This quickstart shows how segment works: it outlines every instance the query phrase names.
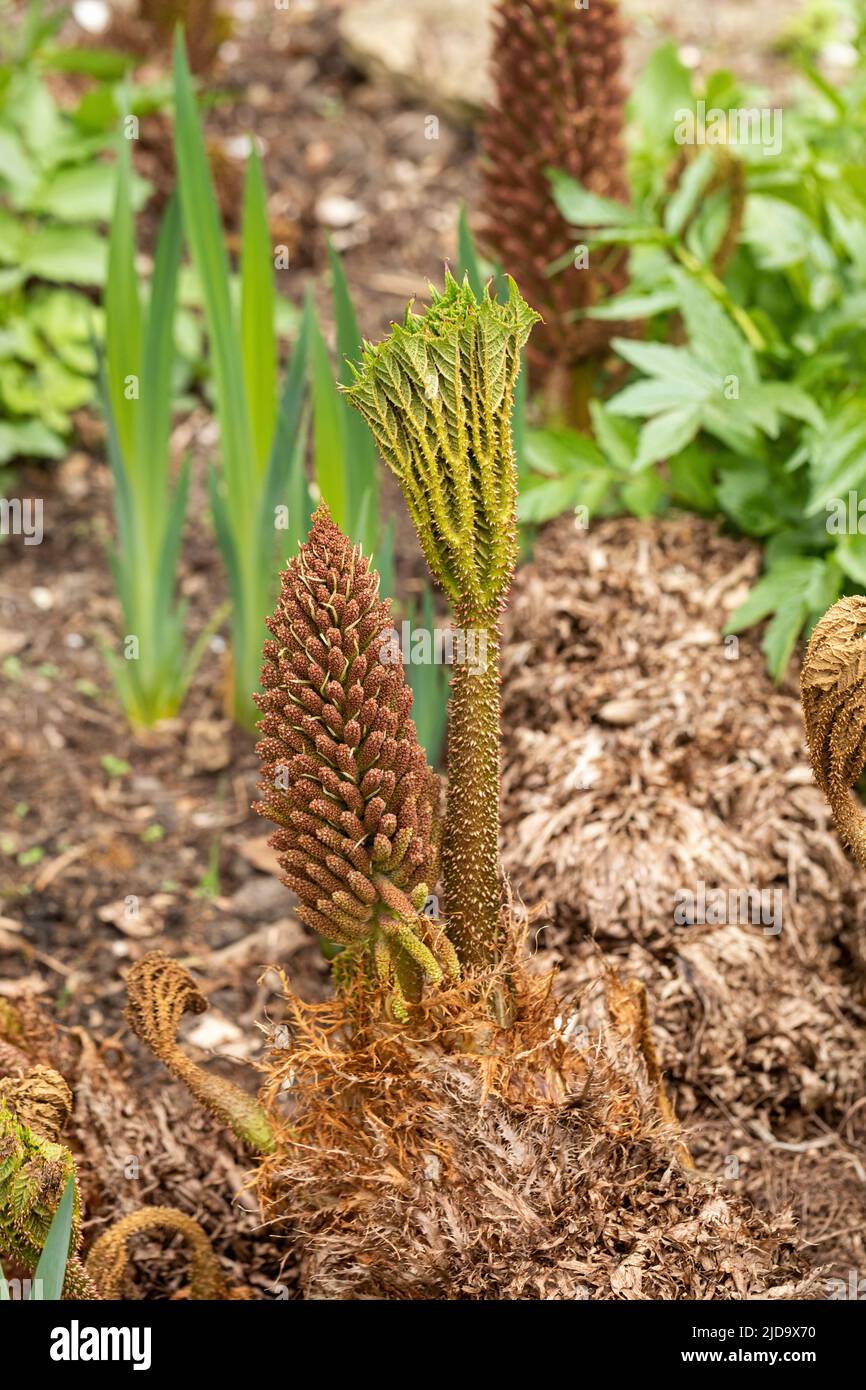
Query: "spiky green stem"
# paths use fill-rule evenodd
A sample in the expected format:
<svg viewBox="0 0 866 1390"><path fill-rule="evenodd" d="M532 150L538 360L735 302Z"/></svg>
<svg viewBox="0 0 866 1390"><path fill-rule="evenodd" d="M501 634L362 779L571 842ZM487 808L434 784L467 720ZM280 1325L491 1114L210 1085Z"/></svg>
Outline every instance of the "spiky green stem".
<svg viewBox="0 0 866 1390"><path fill-rule="evenodd" d="M448 783L447 814L443 844L443 874L445 890L445 917L461 962L470 967L482 966L496 948L501 894L499 868L500 707L499 628L497 615L476 614L467 604L454 615L462 630L483 634L486 651L483 671L466 662L456 663L451 678L448 730Z"/></svg>
<svg viewBox="0 0 866 1390"><path fill-rule="evenodd" d="M428 565L449 598L465 657L455 663L449 712L448 811L443 850L446 919L463 965L480 966L496 954L499 913L498 809L499 788L499 619L516 561L516 479L511 418L522 349L537 318L511 280L507 303L496 302L487 290L477 299L467 281L461 286L448 274L443 294L432 291L432 304L424 316L411 313L378 347L367 345L349 397L370 425L384 459L399 480ZM483 665L468 655L471 637L484 642Z"/></svg>

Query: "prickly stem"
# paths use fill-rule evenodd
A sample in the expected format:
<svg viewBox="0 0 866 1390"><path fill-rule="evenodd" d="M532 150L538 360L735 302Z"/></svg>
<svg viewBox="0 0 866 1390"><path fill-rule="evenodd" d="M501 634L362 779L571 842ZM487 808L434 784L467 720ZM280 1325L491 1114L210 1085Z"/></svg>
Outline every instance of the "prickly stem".
<svg viewBox="0 0 866 1390"><path fill-rule="evenodd" d="M381 345L367 345L348 396L368 422L384 458L400 482L428 565L449 599L454 614L457 657L453 674L448 747L448 811L443 846L443 873L447 922L462 963L477 968L496 956L499 910L498 811L499 785L499 617L509 589L517 554L517 484L511 420L522 349L538 316L526 303L512 280L507 302L497 302L487 290L478 299L466 280L461 286L448 274L443 294L433 291L431 306L424 315L408 314Z"/></svg>

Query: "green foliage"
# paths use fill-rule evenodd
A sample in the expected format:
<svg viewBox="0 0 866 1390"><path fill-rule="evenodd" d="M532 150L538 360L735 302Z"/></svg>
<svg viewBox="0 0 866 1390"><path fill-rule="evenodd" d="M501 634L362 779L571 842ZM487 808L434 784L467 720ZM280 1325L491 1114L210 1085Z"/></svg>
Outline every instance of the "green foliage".
<svg viewBox="0 0 866 1390"><path fill-rule="evenodd" d="M62 1198L51 1222L36 1269L32 1297L46 1301L61 1301L70 1250L75 1203L75 1178L74 1173L68 1177Z"/></svg>
<svg viewBox="0 0 866 1390"><path fill-rule="evenodd" d="M70 1173L60 1202L49 1227L47 1236L32 1280L30 1297L31 1301L61 1301L71 1243L75 1201L75 1177ZM0 1264L0 1301L11 1301L8 1285Z"/></svg>
<svg viewBox="0 0 866 1390"><path fill-rule="evenodd" d="M460 284L447 271L443 293L431 289L431 306L420 316L408 306L405 317L377 347L367 344L347 395L370 426L383 457L400 484L430 570L446 594L467 650L456 662L450 685L448 755L448 806L443 843L445 913L462 965L480 965L496 953L499 938L500 898L498 854L500 725L499 668L499 619L517 559L517 475L512 438L515 388L528 335L538 318L509 278L506 302L498 302L488 287L475 294L468 271ZM468 655L469 636L484 647L480 661Z"/></svg>
<svg viewBox="0 0 866 1390"><path fill-rule="evenodd" d="M413 705L412 714L420 744L424 749L431 765L435 767L441 756L446 731L449 684L449 666L432 660L428 662L411 661L406 667L406 674L413 693ZM422 630L432 635L436 629L432 592L429 584L425 584L419 609L408 618L410 649L413 631Z"/></svg>
<svg viewBox="0 0 866 1390"><path fill-rule="evenodd" d="M298 344L285 377L278 405L276 336L273 329L276 308L263 179L257 155L251 154L247 164L242 220L240 312L233 303L230 269L182 37L177 35L174 64L178 182L186 235L201 288L208 334L220 440L220 468L210 471L210 501L232 597L233 662L233 710L238 721L251 727L257 718L250 694L258 685L264 617L271 607L274 577L285 557L306 535L311 509L304 473L304 378L307 347L314 326L309 302Z"/></svg>
<svg viewBox="0 0 866 1390"><path fill-rule="evenodd" d="M189 488L189 461L185 460L172 493L170 474L173 332L182 237L177 201L170 202L159 236L148 306L142 310L135 264L134 216L130 194L130 159L128 143L122 140L118 160L117 191L109 252L109 274L105 300L107 361L104 377L104 408L108 423L108 455L113 474L117 541L112 556L112 569L123 612L122 651L106 652L117 691L128 718L135 726L150 725L177 712L210 635L209 629L188 653L184 633L185 605L176 598L176 577Z"/></svg>
<svg viewBox="0 0 866 1390"><path fill-rule="evenodd" d="M211 471L210 494L217 534L229 578L232 601L235 717L251 726L256 717L250 693L257 688L265 615L273 605L274 575L307 534L313 504L304 469L308 415L312 415L313 467L316 487L344 532L361 545L383 575L383 594L393 586L393 530L380 524L377 449L363 421L350 409L337 386L351 381L348 361L360 355L361 339L345 275L335 250L328 246L336 327L336 366L323 336L311 293L307 297L294 350L278 401L277 326L279 313L272 272L273 254L268 232L265 188L258 156L252 153L247 164L242 220L239 291L235 292L182 40L178 38L175 51L176 151L184 223L207 325L217 417L220 429L220 469Z"/></svg>
<svg viewBox="0 0 866 1390"><path fill-rule="evenodd" d="M328 495L321 481L321 471L325 463L324 453L319 450L318 426L320 409L324 409L327 418L333 422L334 443L338 452L330 461L332 471L341 473L339 494L344 501L345 509L343 519L333 512L334 520L351 538L362 544L365 553L374 556L374 565L378 569L379 521L378 492L378 460L374 441L364 422L335 387L330 370L327 376L330 404L325 403L324 384L318 376L323 361L318 353L314 363L314 417L316 436L316 469L323 495L328 501ZM361 338L346 278L338 255L330 243L328 247L336 322L336 344L340 384L345 387L352 383L351 363L360 355Z"/></svg>
<svg viewBox="0 0 866 1390"><path fill-rule="evenodd" d="M630 247L630 284L625 292L588 311L595 318L643 323L640 339L622 336L613 341L627 380L593 415L594 440L552 432L529 444L532 474L521 487L520 515L534 523L578 505L598 515L625 508L643 516L673 504L723 516L740 531L766 541L766 575L729 624L734 632L770 616L764 644L771 673L781 679L798 636L842 591L866 582L866 521L860 531L856 502L866 485L866 345L862 329L866 300L866 44L861 30L858 62L845 86L833 89L803 60L804 94L781 117L780 138L753 120L729 129L727 144L677 144L687 109L699 131L698 99L705 101L707 135L711 110L767 109L765 98L742 91L729 72L714 73L699 94L671 44L661 49L647 66L631 102L631 207L608 203L561 174L551 173L553 197L590 251L613 244ZM855 494L854 519L844 513L849 493Z"/></svg>
<svg viewBox="0 0 866 1390"><path fill-rule="evenodd" d="M431 307L425 315L414 315L409 307L403 325L395 325L389 338L375 348L366 344L361 365L347 394L371 428L385 460L400 483L430 568L455 608L483 616L496 612L512 572L516 537L513 533L515 494L511 424L515 383L520 370L521 352L536 317L510 280L508 301L502 305L486 291L477 300L467 277L461 286L448 273L443 294L433 291Z"/></svg>
<svg viewBox="0 0 866 1390"><path fill-rule="evenodd" d="M118 92L129 59L107 51L63 50L52 43L63 13L44 19L41 4L34 3L0 48L0 413L0 465L18 457L61 457L72 413L92 400L97 364L92 342L102 331L102 317L82 290L105 283L106 265L105 226L111 219L115 175L107 158L120 111ZM52 95L44 74L49 69L79 72L97 81L74 108L62 108ZM137 207L144 198L148 185L135 179L129 193ZM126 111L134 111L144 95L139 92L127 96Z"/></svg>

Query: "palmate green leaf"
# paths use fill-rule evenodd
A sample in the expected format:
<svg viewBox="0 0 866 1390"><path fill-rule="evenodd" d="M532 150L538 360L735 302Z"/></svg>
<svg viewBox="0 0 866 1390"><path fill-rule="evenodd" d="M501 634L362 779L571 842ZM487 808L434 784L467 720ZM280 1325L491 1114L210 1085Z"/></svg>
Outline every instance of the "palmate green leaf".
<svg viewBox="0 0 866 1390"><path fill-rule="evenodd" d="M723 468L720 472L716 496L720 507L746 534L761 537L767 536L778 530L782 522L780 515L779 499L764 471L748 468Z"/></svg>
<svg viewBox="0 0 866 1390"><path fill-rule="evenodd" d="M623 321L651 318L658 314L667 313L679 306L679 296L674 289L659 289L643 293L625 292L587 310L586 317L601 321Z"/></svg>
<svg viewBox="0 0 866 1390"><path fill-rule="evenodd" d="M723 377L736 375L742 384L758 381L759 375L755 354L740 331L711 292L692 275L679 267L674 267L669 274L678 298L678 302L693 353Z"/></svg>
<svg viewBox="0 0 866 1390"><path fill-rule="evenodd" d="M49 429L39 419L29 419L16 422L8 420L0 420L0 466L14 458L48 458L53 459L62 458L66 451L66 444L59 434Z"/></svg>
<svg viewBox="0 0 866 1390"><path fill-rule="evenodd" d="M518 498L518 519L524 525L539 525L579 505L585 506L592 516L608 497L614 476L596 442L574 430L566 429L532 430L527 431L526 457L529 470L521 480Z"/></svg>
<svg viewBox="0 0 866 1390"><path fill-rule="evenodd" d="M27 228L22 220L0 206L0 263L7 264L12 264L18 267L22 258L27 237Z"/></svg>
<svg viewBox="0 0 866 1390"><path fill-rule="evenodd" d="M27 236L22 246L20 264L27 274L55 283L100 286L105 283L107 264L107 243L99 233L88 227L72 227L45 225Z"/></svg>
<svg viewBox="0 0 866 1390"><path fill-rule="evenodd" d="M739 403L736 399L727 400L723 397L716 401L705 402L701 411L701 421L703 430L726 446L734 454L746 460L760 455L762 446L760 432L745 416L745 412L738 409Z"/></svg>
<svg viewBox="0 0 866 1390"><path fill-rule="evenodd" d="M51 1223L35 1273L33 1297L37 1298L36 1289L41 1285L41 1292L38 1296L44 1301L59 1301L62 1297L63 1286L69 1254L75 1198L75 1184L74 1175L70 1174L62 1197Z"/></svg>
<svg viewBox="0 0 866 1390"><path fill-rule="evenodd" d="M760 382L741 389L737 403L745 418L773 439L779 435L782 416L804 422L819 432L825 428L824 415L814 398L795 384L786 382Z"/></svg>
<svg viewBox="0 0 866 1390"><path fill-rule="evenodd" d="M861 281L866 281L866 203L855 197L838 194L827 201L827 213L836 235L842 243L852 262Z"/></svg>
<svg viewBox="0 0 866 1390"><path fill-rule="evenodd" d="M33 191L39 184L39 174L18 133L14 130L0 125L0 187L4 189L4 194L16 208L26 207Z"/></svg>
<svg viewBox="0 0 866 1390"><path fill-rule="evenodd" d="M850 489L861 487L866 479L866 399L860 398L848 402L838 409L830 412L825 429L814 434L808 441L810 463L811 491L805 511L807 516L813 516L824 510L834 499L845 498Z"/></svg>
<svg viewBox="0 0 866 1390"><path fill-rule="evenodd" d="M560 428L536 429L527 430L526 443L526 461L535 472L551 476L559 476L590 467L605 467L605 458L595 441L574 429Z"/></svg>
<svg viewBox="0 0 866 1390"><path fill-rule="evenodd" d="M28 296L27 318L31 327L41 334L69 367L95 376L96 362L93 346L94 336L102 338L104 315L95 307L87 296L73 290L36 287Z"/></svg>
<svg viewBox="0 0 866 1390"><path fill-rule="evenodd" d="M671 41L656 48L642 68L629 100L629 112L641 132L641 148L664 154L674 143L674 132L679 110L693 108L692 74L681 61L677 45Z"/></svg>
<svg viewBox="0 0 866 1390"><path fill-rule="evenodd" d="M707 448L705 443L689 446L668 459L667 468L671 498L675 504L688 507L701 513L711 514L719 510L715 484L716 458Z"/></svg>
<svg viewBox="0 0 866 1390"><path fill-rule="evenodd" d="M273 439L277 405L276 392L277 348L275 328L275 297L271 242L268 225L266 192L261 162L254 148L247 159L244 188L241 251L241 333L244 381L254 443L256 467L260 473L266 469Z"/></svg>
<svg viewBox="0 0 866 1390"><path fill-rule="evenodd" d="M629 418L643 418L664 412L702 405L716 392L721 393L722 387L720 380L708 380L700 387L690 382L687 389L682 380L651 378L637 381L626 387L609 400L608 409L611 415Z"/></svg>
<svg viewBox="0 0 866 1390"><path fill-rule="evenodd" d="M768 670L773 679L778 683L783 678L796 644L809 616L809 608L802 598L795 594L782 600L767 628L762 643L762 649L766 657Z"/></svg>
<svg viewBox="0 0 866 1390"><path fill-rule="evenodd" d="M595 438L608 463L622 472L630 472L634 468L637 455L639 430L631 421L613 414L603 402L597 399L590 402L590 415Z"/></svg>
<svg viewBox="0 0 866 1390"><path fill-rule="evenodd" d="M54 355L46 352L44 356L40 355L35 364L25 366L17 361L0 362L0 400L13 415L38 417L49 430L64 434L68 429L70 412L89 402L93 393L92 380L67 370Z"/></svg>
<svg viewBox="0 0 866 1390"><path fill-rule="evenodd" d="M661 507L665 499L665 488L662 479L653 467L648 467L630 479L621 487L620 496L629 513L644 520L655 514Z"/></svg>
<svg viewBox="0 0 866 1390"><path fill-rule="evenodd" d="M45 169L53 167L58 161L58 152L64 129L63 117L57 104L47 86L40 78L34 67L28 67L14 74L6 108L10 119L16 124L36 162Z"/></svg>
<svg viewBox="0 0 866 1390"><path fill-rule="evenodd" d="M579 181L559 170L550 168L545 171L551 185L552 195L558 209L567 221L579 228L602 227L624 227L637 221L635 214L630 208L613 200L598 195L585 188Z"/></svg>
<svg viewBox="0 0 866 1390"><path fill-rule="evenodd" d="M32 195L28 205L31 211L69 223L109 222L115 201L116 176L114 167L106 162L95 161L85 165L55 170ZM150 185L143 180L129 175L129 198L134 210L138 210L146 200Z"/></svg>
<svg viewBox="0 0 866 1390"><path fill-rule="evenodd" d="M834 551L834 558L846 576L852 580L862 589L866 589L866 535L859 532L846 534L839 537ZM861 516L858 521L864 521Z"/></svg>
<svg viewBox="0 0 866 1390"><path fill-rule="evenodd" d="M765 635L763 645L771 675L778 681L783 677L797 639L810 616L824 612L836 600L841 590L841 571L832 559L801 555L786 555L774 562L732 615L724 630L726 634L737 633L767 618L770 614L774 615Z"/></svg>
<svg viewBox="0 0 866 1390"><path fill-rule="evenodd" d="M600 469L592 471L577 471L527 485L520 493L518 499L518 521L525 525L540 525L580 505L586 506L589 516L594 514L609 494L614 475L609 470Z"/></svg>
<svg viewBox="0 0 866 1390"><path fill-rule="evenodd" d="M642 470L649 465L668 459L677 454L694 440L701 427L701 409L696 406L686 406L665 411L651 419L641 431L635 465L635 469Z"/></svg>
<svg viewBox="0 0 866 1390"><path fill-rule="evenodd" d="M682 389L679 404L684 403L684 399L700 400L721 387L721 374L710 370L690 349L664 344L634 341L629 339L617 338L612 340L612 345L621 357L634 366L668 385L679 385ZM633 413L621 410L614 413Z"/></svg>
<svg viewBox="0 0 866 1390"><path fill-rule="evenodd" d="M818 270L830 271L836 267L836 259L829 243L810 219L800 208L782 199L759 193L752 193L747 202L742 239L751 249L760 267L766 270L784 269L809 262L814 272Z"/></svg>

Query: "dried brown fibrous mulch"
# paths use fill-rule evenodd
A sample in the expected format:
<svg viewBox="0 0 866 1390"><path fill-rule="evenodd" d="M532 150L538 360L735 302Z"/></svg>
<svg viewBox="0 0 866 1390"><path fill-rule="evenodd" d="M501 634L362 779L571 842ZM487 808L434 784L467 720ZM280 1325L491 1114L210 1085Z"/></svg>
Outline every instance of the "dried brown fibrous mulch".
<svg viewBox="0 0 866 1390"><path fill-rule="evenodd" d="M659 523L618 518L581 532L566 518L545 530L514 586L504 658L504 856L515 890L535 905L544 898L550 926L537 937L563 964L562 989L598 975L601 951L648 985L660 1055L679 1117L687 1122L697 1163L770 1208L782 1198L793 1201L815 1261L841 1270L861 1267L866 1256L866 899L863 873L846 858L808 765L798 700L796 662L778 689L768 677L758 631L725 641L720 630L761 570L760 547L723 536L712 522L677 515ZM700 894L700 885L727 891L723 910L691 925L674 917L684 893ZM729 894L752 890L749 907ZM754 921L762 892L766 917Z"/></svg>
<svg viewBox="0 0 866 1390"><path fill-rule="evenodd" d="M131 1061L117 1045L99 1046L84 1029L61 1029L38 1002L24 995L13 1002L14 1014L0 1013L0 1076L21 1076L30 1065L50 1066L62 1073L74 1096L72 1112L60 1137L73 1153L81 1198L84 1253L113 1223L143 1208L173 1207L198 1221L217 1254L226 1284L251 1287L258 1296L279 1299L294 1297L297 1274L285 1241L262 1232L256 1199L248 1190L251 1161L239 1144L180 1087L168 1085L158 1068L150 1085L130 1083ZM123 1295L130 1298L186 1297L189 1277L189 1252L178 1238L147 1234L135 1240ZM16 1057L9 1049L8 1037L14 1032Z"/></svg>
<svg viewBox="0 0 866 1390"><path fill-rule="evenodd" d="M304 1296L329 1299L659 1299L804 1298L816 1295L789 1211L768 1217L691 1168L678 1131L666 1114L641 1041L628 1022L628 1010L602 1007L612 991L631 997L615 976L588 988L577 1005L556 1000L551 973L530 972L519 957L501 966L516 1018L509 1028L498 1028L466 984L432 994L403 1027L390 1024L372 1001L343 995L325 1004L306 1005L286 988L289 1023L280 1048L271 1053L265 1094L274 1109L288 1102L287 1121L260 1173L260 1190L269 1220L297 1242Z"/></svg>

